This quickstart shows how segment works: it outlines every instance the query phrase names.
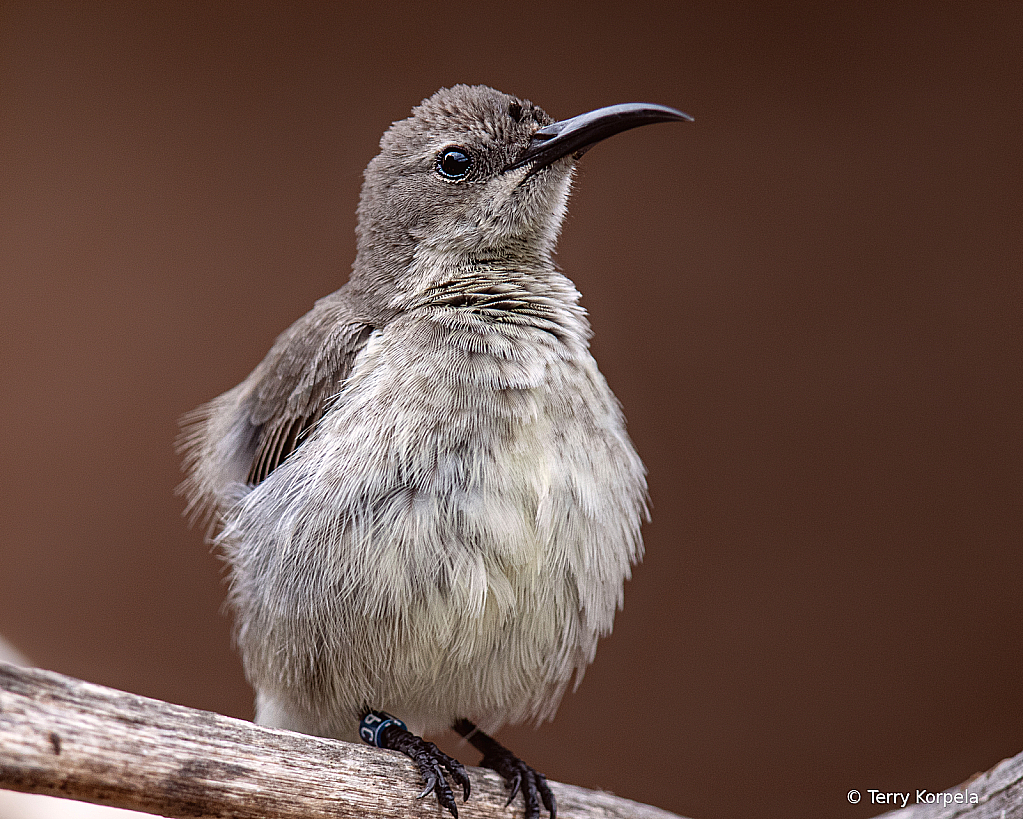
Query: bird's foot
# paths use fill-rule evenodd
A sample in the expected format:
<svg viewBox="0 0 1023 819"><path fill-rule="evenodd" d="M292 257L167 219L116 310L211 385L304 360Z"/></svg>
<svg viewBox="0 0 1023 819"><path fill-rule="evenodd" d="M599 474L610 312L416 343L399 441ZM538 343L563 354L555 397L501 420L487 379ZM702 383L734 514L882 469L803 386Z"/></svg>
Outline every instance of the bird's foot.
<svg viewBox="0 0 1023 819"><path fill-rule="evenodd" d="M462 786L464 802L470 796L470 781L462 764L440 750L436 745L409 732L401 721L383 712L371 711L360 722L360 735L368 744L387 749L398 751L409 757L417 766L426 783L426 788L416 797L421 799L434 792L443 808L447 810L457 819L458 813L453 793L444 773L448 774L454 783Z"/></svg>
<svg viewBox="0 0 1023 819"><path fill-rule="evenodd" d="M500 774L509 785L510 792L506 805L510 803L521 789L525 802L525 819L539 819L541 802L550 814L550 819L556 819L556 800L547 783L545 776L529 766L510 751L491 737L477 728L472 722L463 719L454 722L453 729L467 739L475 747L483 753L480 765L494 770Z"/></svg>

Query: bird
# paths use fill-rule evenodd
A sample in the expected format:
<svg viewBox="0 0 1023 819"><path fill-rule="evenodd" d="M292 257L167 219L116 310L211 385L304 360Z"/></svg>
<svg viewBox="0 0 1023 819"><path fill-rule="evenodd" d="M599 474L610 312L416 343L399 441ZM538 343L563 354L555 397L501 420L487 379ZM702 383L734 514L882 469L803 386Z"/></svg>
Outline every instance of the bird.
<svg viewBox="0 0 1023 819"><path fill-rule="evenodd" d="M503 725L550 720L572 679L578 683L623 601L623 586L643 552L641 526L649 517L645 468L627 434L623 412L588 350L591 330L576 287L553 260L577 161L594 143L648 123L692 120L675 108L647 103L615 104L558 122L532 102L482 86L457 85L437 91L387 130L366 169L357 212L357 252L348 281L284 331L245 381L183 417L180 438L188 514L208 517L213 542L229 564L229 601L245 672L256 693L255 720L258 724L394 749L413 759L430 793L457 819L453 784L467 801L472 787L464 765L424 738L452 728L483 754L480 765L497 770L509 787L508 805L521 790L527 819L537 819L542 806L555 819L557 802L545 778L490 736Z"/></svg>

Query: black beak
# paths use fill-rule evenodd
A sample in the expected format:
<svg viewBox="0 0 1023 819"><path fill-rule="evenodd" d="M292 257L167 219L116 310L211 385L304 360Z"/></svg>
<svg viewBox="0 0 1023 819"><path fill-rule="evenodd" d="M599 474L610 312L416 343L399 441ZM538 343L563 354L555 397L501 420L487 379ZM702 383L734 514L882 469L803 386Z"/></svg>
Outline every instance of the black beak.
<svg viewBox="0 0 1023 819"><path fill-rule="evenodd" d="M636 127L659 122L678 121L693 121L692 117L675 109L661 105L645 103L625 103L605 107L542 127L533 134L529 146L504 170L511 170L532 163L529 176L569 154L575 153L577 157L594 144L611 136Z"/></svg>

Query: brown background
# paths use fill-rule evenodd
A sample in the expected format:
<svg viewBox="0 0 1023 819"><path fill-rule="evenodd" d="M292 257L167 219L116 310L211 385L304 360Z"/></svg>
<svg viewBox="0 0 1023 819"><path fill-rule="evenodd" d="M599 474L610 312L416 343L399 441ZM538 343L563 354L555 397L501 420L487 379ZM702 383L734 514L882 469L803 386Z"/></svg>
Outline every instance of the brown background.
<svg viewBox="0 0 1023 819"><path fill-rule="evenodd" d="M177 416L242 379L281 330L344 280L354 253L354 213L363 169L385 127L443 84L481 81L534 100L561 117L613 102L644 100L676 105L696 116L696 125L646 127L601 145L585 157L558 257L592 311L595 356L626 409L632 434L649 468L655 520L646 530L648 557L627 589L627 604L581 688L543 730L512 729L501 736L552 778L603 788L704 819L876 815L882 806L846 802L848 789L940 790L1023 749L1020 560L1021 346L1020 128L1023 3L592 4L456 5L50 3L4 3L0 24L0 268L3 278L0 630L40 664L79 677L231 715L249 716L251 698L230 643L218 562L181 519L173 441Z"/></svg>

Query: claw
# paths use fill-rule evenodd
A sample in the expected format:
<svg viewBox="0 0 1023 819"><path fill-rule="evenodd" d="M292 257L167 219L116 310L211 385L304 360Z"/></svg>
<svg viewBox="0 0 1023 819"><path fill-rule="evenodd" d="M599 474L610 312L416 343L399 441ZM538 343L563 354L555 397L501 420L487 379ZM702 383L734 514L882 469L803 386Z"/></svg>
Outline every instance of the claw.
<svg viewBox="0 0 1023 819"><path fill-rule="evenodd" d="M452 793L444 782L437 793L440 804L452 814L453 819L458 819L458 813L456 804Z"/></svg>
<svg viewBox="0 0 1023 819"><path fill-rule="evenodd" d="M435 774L431 773L427 779L427 783L425 789L415 798L419 799L423 799L436 788L438 780Z"/></svg>
<svg viewBox="0 0 1023 819"><path fill-rule="evenodd" d="M455 781L463 786L463 802L469 799L471 787L469 778L461 764L456 762L457 767L449 765L448 769L452 777Z"/></svg>
<svg viewBox="0 0 1023 819"><path fill-rule="evenodd" d="M520 789L522 781L522 774L517 771L509 783L511 789L510 794L506 802L505 807L511 804Z"/></svg>
<svg viewBox="0 0 1023 819"><path fill-rule="evenodd" d="M550 814L550 819L556 819L557 814L556 807L556 801L554 795L549 787L545 775L537 773L538 783L538 787L543 804Z"/></svg>

